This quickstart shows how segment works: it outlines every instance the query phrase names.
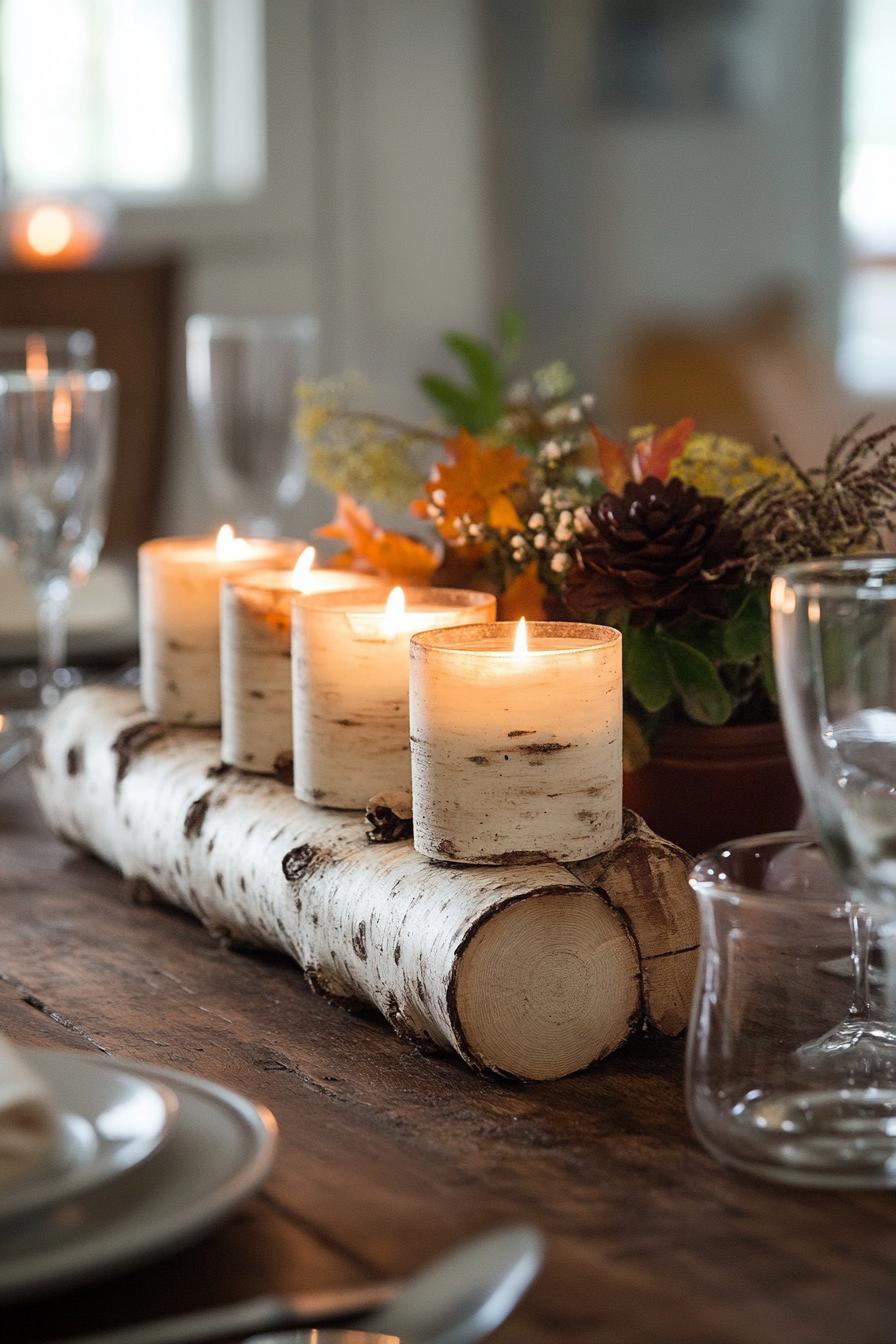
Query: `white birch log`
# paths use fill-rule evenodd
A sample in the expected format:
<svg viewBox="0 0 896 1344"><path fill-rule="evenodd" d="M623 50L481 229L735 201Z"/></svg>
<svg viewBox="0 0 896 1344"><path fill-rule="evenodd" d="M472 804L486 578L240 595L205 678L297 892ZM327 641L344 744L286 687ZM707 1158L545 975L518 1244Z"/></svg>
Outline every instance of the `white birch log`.
<svg viewBox="0 0 896 1344"><path fill-rule="evenodd" d="M192 914L210 929L246 942L284 950L300 964L313 988L337 1000L362 1001L378 1008L398 1033L421 1044L454 1050L471 1065L528 1079L561 1077L599 1060L639 1030L678 1033L686 1024L698 937L697 911L686 881L687 857L628 814L620 844L591 863L465 868L435 865L416 853L409 841L379 846L366 841L363 816L307 806L276 780L223 768L215 732L169 727L151 720L129 690L92 688L70 694L47 719L34 774L39 800L53 829Z"/></svg>

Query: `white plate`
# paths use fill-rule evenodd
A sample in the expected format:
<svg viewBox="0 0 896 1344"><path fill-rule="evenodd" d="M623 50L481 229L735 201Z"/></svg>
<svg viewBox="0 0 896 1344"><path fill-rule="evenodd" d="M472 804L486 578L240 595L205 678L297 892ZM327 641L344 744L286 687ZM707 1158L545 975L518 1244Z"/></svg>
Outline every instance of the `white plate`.
<svg viewBox="0 0 896 1344"><path fill-rule="evenodd" d="M27 1216L50 1206L79 1196L147 1160L163 1144L179 1107L174 1093L112 1066L98 1071L88 1067L92 1057L81 1052L73 1054L44 1051L22 1051L36 1073L45 1082L59 1109L53 1145L45 1160L20 1179L0 1187L0 1224Z"/></svg>
<svg viewBox="0 0 896 1344"><path fill-rule="evenodd" d="M56 1057L77 1059L98 1072L120 1069L174 1091L180 1105L166 1144L147 1163L82 1199L47 1211L15 1229L0 1229L0 1300L4 1301L100 1276L175 1249L200 1236L252 1194L266 1179L274 1156L277 1125L271 1113L234 1092L207 1081L167 1069L82 1053ZM23 1052L33 1067L53 1052L35 1050Z"/></svg>
<svg viewBox="0 0 896 1344"><path fill-rule="evenodd" d="M124 567L112 560L102 560L85 584L74 587L68 621L69 655L75 661L120 656L135 648L137 643L137 611L134 576ZM0 540L0 663L19 663L33 661L37 653L36 610L34 597L12 558L5 554Z"/></svg>

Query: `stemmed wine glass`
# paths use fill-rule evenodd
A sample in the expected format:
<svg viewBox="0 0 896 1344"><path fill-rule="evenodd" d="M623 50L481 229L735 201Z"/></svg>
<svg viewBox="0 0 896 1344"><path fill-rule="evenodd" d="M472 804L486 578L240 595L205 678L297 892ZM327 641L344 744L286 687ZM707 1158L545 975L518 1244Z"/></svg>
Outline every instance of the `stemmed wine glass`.
<svg viewBox="0 0 896 1344"><path fill-rule="evenodd" d="M95 364L95 341L93 333L83 328L46 327L37 329L29 327L0 327L0 373L11 371L26 372L38 378L53 369L67 371L76 370L87 371ZM4 516L8 508L8 501L0 497L0 539L11 531L8 517Z"/></svg>
<svg viewBox="0 0 896 1344"><path fill-rule="evenodd" d="M896 1024L873 1011L869 990L869 962L875 920L892 975L891 948L896 922L896 554L810 560L784 568L772 581L771 604L776 674L787 741L802 792L820 840L845 889L850 905L854 991L849 1017L803 1049L808 1057L838 1056L859 1071L864 1065L881 1077L896 1069Z"/></svg>
<svg viewBox="0 0 896 1344"><path fill-rule="evenodd" d="M86 372L95 364L95 340L92 332L83 328L48 327L37 329L26 327L2 327L0 331L0 372L9 371L29 372L35 375L54 369L66 371L79 370Z"/></svg>
<svg viewBox="0 0 896 1344"><path fill-rule="evenodd" d="M282 531L282 514L301 499L307 479L306 448L297 431L298 382L316 376L318 324L314 317L276 318L239 318L195 314L187 320L187 389L210 485L220 514L233 519L243 535L276 535Z"/></svg>
<svg viewBox="0 0 896 1344"><path fill-rule="evenodd" d="M105 536L107 498L117 408L117 379L108 370L48 371L45 365L39 372L0 374L0 485L4 502L3 524L23 572L35 594L38 610L39 694L42 708L51 707L59 698L57 674L65 662L68 610L72 580L84 580L96 566Z"/></svg>

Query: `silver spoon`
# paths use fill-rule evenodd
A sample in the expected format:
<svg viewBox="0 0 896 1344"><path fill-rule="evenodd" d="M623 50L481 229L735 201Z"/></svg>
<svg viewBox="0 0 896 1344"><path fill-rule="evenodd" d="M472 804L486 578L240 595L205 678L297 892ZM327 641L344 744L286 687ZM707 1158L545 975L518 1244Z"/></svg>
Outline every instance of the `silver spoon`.
<svg viewBox="0 0 896 1344"><path fill-rule="evenodd" d="M316 1328L293 1330L260 1336L254 1336L243 1344L264 1344L264 1341L285 1341L289 1344L403 1344L398 1336L351 1329L341 1329L337 1327Z"/></svg>
<svg viewBox="0 0 896 1344"><path fill-rule="evenodd" d="M288 1344L403 1344L398 1336L369 1332L365 1330L341 1329L337 1327L316 1328L293 1330L260 1336L254 1336L243 1344L262 1344L266 1341L284 1341Z"/></svg>
<svg viewBox="0 0 896 1344"><path fill-rule="evenodd" d="M519 1225L497 1230L466 1243L432 1263L395 1290L381 1284L335 1291L319 1295L289 1295L261 1298L69 1340L62 1344L194 1344L253 1332L254 1344L273 1338L280 1344L295 1344L307 1337L295 1330L321 1322L351 1319L355 1334L361 1331L404 1337L404 1344L471 1344L505 1320L535 1278L543 1262L544 1244L541 1234L533 1227ZM281 1330L292 1327L286 1334L259 1336L258 1331Z"/></svg>
<svg viewBox="0 0 896 1344"><path fill-rule="evenodd" d="M540 1270L544 1256L543 1236L533 1227L519 1226L502 1229L480 1237L443 1257L413 1277L393 1301L353 1323L358 1330L372 1332L373 1337L391 1336L409 1344L470 1344L495 1330L512 1312ZM290 1331L254 1336L245 1344L304 1344L306 1335ZM363 1344L359 1341L337 1341L337 1331L331 1344Z"/></svg>
<svg viewBox="0 0 896 1344"><path fill-rule="evenodd" d="M520 1225L485 1234L451 1252L414 1276L397 1298L356 1322L360 1328L427 1344L470 1344L495 1330L515 1308L540 1271L544 1258L544 1237L535 1227Z"/></svg>

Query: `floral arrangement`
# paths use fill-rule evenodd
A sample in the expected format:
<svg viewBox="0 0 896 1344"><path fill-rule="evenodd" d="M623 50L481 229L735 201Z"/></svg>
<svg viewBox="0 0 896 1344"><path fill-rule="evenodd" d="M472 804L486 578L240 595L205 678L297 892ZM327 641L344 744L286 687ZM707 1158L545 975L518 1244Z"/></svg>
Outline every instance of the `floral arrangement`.
<svg viewBox="0 0 896 1344"><path fill-rule="evenodd" d="M668 427L643 426L616 440L596 422L593 396L576 393L569 369L556 362L523 379L511 377L521 340L518 319L505 315L496 349L457 332L444 338L466 373L465 382L425 373L419 383L438 409L439 419L419 427L351 407L361 385L357 379L330 380L300 388L300 432L310 444L313 476L338 494L336 518L320 533L344 543L334 562L397 579L481 588L498 594L499 618L544 617L611 623L623 631L627 763L633 768L647 760L650 739L670 721L685 719L708 725L772 720L777 716L767 600L768 581L775 568L793 559L880 547L896 513L896 427L864 435L864 424L834 443L822 468L802 471L780 444L768 454L724 436L699 431L689 418ZM408 507L422 528L418 536L382 529L358 499Z"/></svg>

